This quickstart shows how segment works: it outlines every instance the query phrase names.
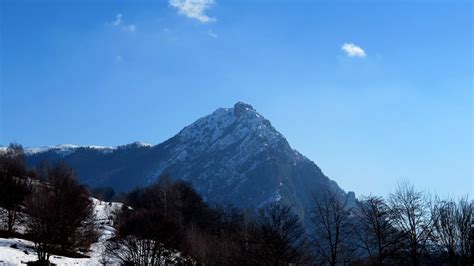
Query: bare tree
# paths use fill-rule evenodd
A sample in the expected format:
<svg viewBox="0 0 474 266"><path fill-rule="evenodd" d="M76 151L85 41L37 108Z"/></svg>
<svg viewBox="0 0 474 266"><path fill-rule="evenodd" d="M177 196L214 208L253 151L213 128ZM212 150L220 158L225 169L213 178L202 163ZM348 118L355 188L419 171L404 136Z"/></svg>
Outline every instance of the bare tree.
<svg viewBox="0 0 474 266"><path fill-rule="evenodd" d="M208 206L204 202L200 195L194 189L191 184L183 181L172 182L169 176L162 176L157 183L145 188L140 188L136 189L127 195L127 204L136 209L144 208L145 209L154 209L160 211L166 219L171 220L177 224L183 233L192 223L194 226L205 227L208 220L206 216L210 215Z"/></svg>
<svg viewBox="0 0 474 266"><path fill-rule="evenodd" d="M347 198L328 191L320 195L314 197L314 208L311 214L311 218L314 230L312 243L318 259L324 264L335 265L349 262L355 250L351 243L352 231L353 226L350 218L351 212L348 206Z"/></svg>
<svg viewBox="0 0 474 266"><path fill-rule="evenodd" d="M142 265L153 265L169 261L174 257L173 250L181 249L184 253L193 255L197 261L209 261L209 254L215 254L219 245L212 245L215 241L215 236L209 236L207 230L214 227L212 223L215 219L210 210L190 184L180 181L173 182L169 176L161 176L158 182L148 187L135 189L127 195L126 203L132 207L133 211L125 209L119 216L119 227L116 235L108 244L107 253L125 263L129 261ZM193 246L186 242L198 242L200 246ZM203 250L207 250L203 256Z"/></svg>
<svg viewBox="0 0 474 266"><path fill-rule="evenodd" d="M56 235L56 218L53 212L54 205L51 199L49 190L45 185L36 189L34 193L27 198L25 203L27 214L26 224L27 228L27 232L35 243L35 248L38 258L39 265L46 265L52 252L54 251L55 240L54 236Z"/></svg>
<svg viewBox="0 0 474 266"><path fill-rule="evenodd" d="M456 223L459 233L459 245L460 249L459 251L461 259L461 263L464 265L473 265L474 263L473 255L474 241L474 232L473 228L474 224L474 203L468 199L467 195L466 197L460 199L457 205L456 216Z"/></svg>
<svg viewBox="0 0 474 266"><path fill-rule="evenodd" d="M433 225L434 231L432 235L432 239L441 252L442 256L446 257L448 265L469 265L472 258L471 249L472 242L469 238L472 233L472 219L474 211L472 202L469 202L468 197L464 197L457 202L451 199L445 200L436 199L433 204L432 213Z"/></svg>
<svg viewBox="0 0 474 266"><path fill-rule="evenodd" d="M406 181L398 184L396 191L390 195L389 205L391 210L391 218L395 227L402 233L402 245L407 252L412 265L419 265L422 254L426 251L428 240L431 238L432 232L433 219L431 219L430 207L431 203L423 193L415 190L414 186Z"/></svg>
<svg viewBox="0 0 474 266"><path fill-rule="evenodd" d="M432 233L433 241L444 255L447 255L448 262L451 266L456 264L456 251L459 245L459 232L457 224L457 208L456 203L452 200L443 200L435 199L433 206L432 215L434 232Z"/></svg>
<svg viewBox="0 0 474 266"><path fill-rule="evenodd" d="M179 244L181 239L178 228L175 224L168 220L157 210L147 210L143 209L135 211L125 208L119 216L117 222L118 226L116 235L106 243L106 251L107 255L119 260L122 264L141 265L165 265L169 263L176 263L175 258L175 251Z"/></svg>
<svg viewBox="0 0 474 266"><path fill-rule="evenodd" d="M206 218L207 222L206 228L201 228L193 225L185 231L185 244L182 250L199 263L205 265L242 265L245 257L243 254L244 247L242 244L244 241L242 232L244 225L244 213L231 205L220 205L212 208L211 215Z"/></svg>
<svg viewBox="0 0 474 266"><path fill-rule="evenodd" d="M185 241L187 246L185 247L186 253L195 260L198 264L203 265L241 265L241 252L240 247L234 239L216 235L213 235L196 228L191 228L186 231Z"/></svg>
<svg viewBox="0 0 474 266"><path fill-rule="evenodd" d="M474 225L474 220L472 217L471 219L471 223L470 227L471 227L469 231L470 231L469 236L469 242L470 250L465 251L466 253L465 257L463 257L463 261L464 260L470 265L474 265L474 230L472 230L472 228Z"/></svg>
<svg viewBox="0 0 474 266"><path fill-rule="evenodd" d="M267 206L259 210L259 212L256 223L251 230L250 236L249 261L250 265L286 265L294 263L299 264L306 262L308 258L307 254L305 233L297 215L293 214L290 207L275 203Z"/></svg>
<svg viewBox="0 0 474 266"><path fill-rule="evenodd" d="M28 197L25 203L26 219L27 232L35 242L39 261L45 263L52 251L69 252L74 252L78 249L87 249L98 237L94 221L93 205L89 197L87 190L75 180L72 170L64 164L54 166L48 173L47 176L48 183L37 187L33 193Z"/></svg>
<svg viewBox="0 0 474 266"><path fill-rule="evenodd" d="M54 209L57 213L58 226L57 224L58 241L63 251L72 247L87 248L90 243L94 241L94 217L93 204L85 187L78 183L71 168L64 164L58 164L48 173L48 183L51 193L52 199L54 203ZM92 239L83 239L86 238L92 237ZM82 241L85 241L84 247Z"/></svg>
<svg viewBox="0 0 474 266"><path fill-rule="evenodd" d="M6 225L6 229L8 233L13 233L15 225L18 223L21 211L21 205L26 197L30 192L31 189L29 180L27 175L27 171L23 148L17 144L10 144L5 154L0 155L0 207L4 209L2 211Z"/></svg>
<svg viewBox="0 0 474 266"><path fill-rule="evenodd" d="M398 232L394 227L390 218L390 210L383 197L369 196L368 197L364 197L357 203L357 207L354 212L357 218L356 231L358 241L360 246L369 256L372 265L384 265L397 250L398 246Z"/></svg>

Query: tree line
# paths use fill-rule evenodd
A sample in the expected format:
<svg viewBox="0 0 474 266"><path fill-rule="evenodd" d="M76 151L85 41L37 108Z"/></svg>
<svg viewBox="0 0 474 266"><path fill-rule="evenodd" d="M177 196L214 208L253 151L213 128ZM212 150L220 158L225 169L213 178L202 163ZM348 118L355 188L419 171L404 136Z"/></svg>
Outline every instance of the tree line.
<svg viewBox="0 0 474 266"><path fill-rule="evenodd" d="M472 265L474 249L473 215L474 203L467 197L456 200L429 196L403 181L389 197L367 196L359 198L355 204L349 202L347 197L327 191L315 195L310 214L310 223L303 223L290 207L275 202L256 210L243 210L231 205L218 205L206 203L190 184L165 175L149 186L137 188L119 197L124 204L121 210L114 214L115 234L106 242L102 264L118 263L125 265L290 265ZM115 193L109 189L90 189L78 183L71 168L64 164L50 165L46 163L33 170L27 168L22 148L18 145L11 145L0 157L0 201L3 236L21 236L33 241L38 255L37 265L47 265L51 254L81 256L99 236L97 226L94 222L94 207L90 198L92 193L113 199Z"/></svg>
<svg viewBox="0 0 474 266"><path fill-rule="evenodd" d="M119 258L124 264L143 265L158 265L168 263L185 263L196 262L203 265L413 265L472 265L474 248L473 216L474 204L466 196L456 201L451 199L430 198L410 184L401 182L387 200L378 196L361 197L353 207L345 196L328 191L315 196L311 216L311 223L304 225L298 216L293 213L291 206L285 206L276 202L256 210L242 210L232 206L208 206L189 184L183 181L173 181L165 175L156 184L130 192L125 199L126 205L117 216L117 235L108 242L107 251L112 257ZM184 255L177 260L175 251Z"/></svg>

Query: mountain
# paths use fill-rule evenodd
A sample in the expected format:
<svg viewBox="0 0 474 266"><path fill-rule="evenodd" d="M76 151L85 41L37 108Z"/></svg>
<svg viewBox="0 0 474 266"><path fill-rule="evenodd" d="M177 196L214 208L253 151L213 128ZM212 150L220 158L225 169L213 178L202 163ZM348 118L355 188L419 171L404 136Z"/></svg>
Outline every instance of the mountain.
<svg viewBox="0 0 474 266"><path fill-rule="evenodd" d="M57 146L38 149L26 149L28 163L33 166L40 164L44 159L54 162L63 160L73 167L81 181L92 186L110 186L119 191L128 191L135 187L149 184L162 174L168 174L172 177L190 181L207 202L231 203L244 208L255 208L276 201L292 205L298 214L305 218L315 196L326 190L353 198L353 194L346 194L336 183L325 176L316 164L292 148L282 134L275 129L270 122L257 112L251 105L239 102L232 108L221 108L182 129L177 135L158 145L152 146L138 142L118 147L82 146Z"/></svg>

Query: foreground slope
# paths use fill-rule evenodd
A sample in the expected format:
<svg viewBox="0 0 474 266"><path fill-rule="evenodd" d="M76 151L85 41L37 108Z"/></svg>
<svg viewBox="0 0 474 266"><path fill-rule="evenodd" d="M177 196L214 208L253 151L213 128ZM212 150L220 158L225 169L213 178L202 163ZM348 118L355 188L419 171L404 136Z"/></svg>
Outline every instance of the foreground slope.
<svg viewBox="0 0 474 266"><path fill-rule="evenodd" d="M74 258L56 255L51 255L50 262L59 265L101 265L105 262L108 262L112 265L118 265L118 262L112 260L105 257L103 253L105 249L104 243L114 234L115 230L112 226L112 221L114 213L122 207L122 203L100 201L94 198L91 198L93 202L94 206L95 221L98 227L98 232L100 236L97 242L92 245L89 251L82 254L88 257L84 258ZM37 261L37 254L35 250L33 242L25 239L15 238L0 238L0 265L6 265L10 266L27 264L25 263L29 262Z"/></svg>

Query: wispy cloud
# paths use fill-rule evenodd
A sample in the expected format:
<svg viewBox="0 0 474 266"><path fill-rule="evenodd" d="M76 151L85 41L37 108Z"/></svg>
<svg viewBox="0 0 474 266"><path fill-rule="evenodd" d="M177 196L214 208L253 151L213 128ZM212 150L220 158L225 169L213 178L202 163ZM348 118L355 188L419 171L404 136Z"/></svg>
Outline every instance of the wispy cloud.
<svg viewBox="0 0 474 266"><path fill-rule="evenodd" d="M366 53L361 47L356 45L352 43L344 43L341 48L344 53L348 56L351 57L362 57L360 58L366 57Z"/></svg>
<svg viewBox="0 0 474 266"><path fill-rule="evenodd" d="M136 31L136 26L134 24L131 24L123 26L122 27L121 29L124 31L127 31L132 32Z"/></svg>
<svg viewBox="0 0 474 266"><path fill-rule="evenodd" d="M195 19L203 23L214 22L216 19L208 16L204 12L214 4L214 0L169 0L169 5L175 8L177 8L179 13L184 15L190 18Z"/></svg>
<svg viewBox="0 0 474 266"><path fill-rule="evenodd" d="M212 30L208 30L207 34L209 34L207 35L213 38L218 38L218 34L214 33Z"/></svg>
<svg viewBox="0 0 474 266"><path fill-rule="evenodd" d="M113 26L120 26L122 23L122 19L123 15L120 13L119 12L116 16L116 20L113 22L112 23Z"/></svg>
<svg viewBox="0 0 474 266"><path fill-rule="evenodd" d="M131 32L137 31L136 30L136 25L132 24L124 24L123 21L123 14L119 13L116 15L116 19L110 24L113 26L119 28L124 31Z"/></svg>

